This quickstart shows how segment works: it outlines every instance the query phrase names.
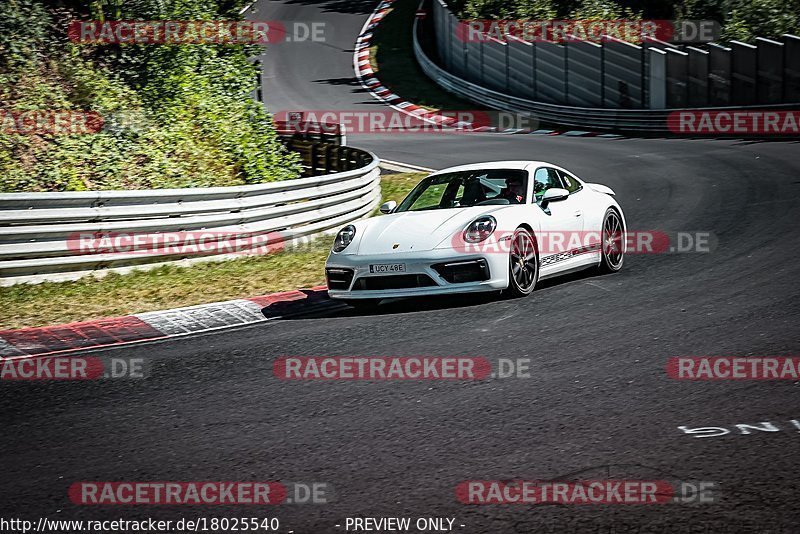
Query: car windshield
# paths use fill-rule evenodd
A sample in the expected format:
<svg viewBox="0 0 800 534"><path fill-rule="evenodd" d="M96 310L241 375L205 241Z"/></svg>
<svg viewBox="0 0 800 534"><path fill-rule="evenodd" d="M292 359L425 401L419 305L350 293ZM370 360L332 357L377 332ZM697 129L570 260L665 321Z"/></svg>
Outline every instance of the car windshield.
<svg viewBox="0 0 800 534"><path fill-rule="evenodd" d="M395 212L459 208L480 205L523 204L526 200L528 176L526 171L514 169L481 169L440 174L428 177L421 181L401 203Z"/></svg>

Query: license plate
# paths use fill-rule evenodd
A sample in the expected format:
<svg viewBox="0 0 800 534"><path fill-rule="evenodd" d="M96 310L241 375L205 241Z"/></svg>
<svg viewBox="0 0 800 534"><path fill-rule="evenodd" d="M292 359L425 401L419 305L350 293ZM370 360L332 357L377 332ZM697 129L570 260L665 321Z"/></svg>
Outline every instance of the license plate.
<svg viewBox="0 0 800 534"><path fill-rule="evenodd" d="M402 263L396 263L392 264L369 264L369 272L377 274L378 273L402 273L406 272L406 264Z"/></svg>

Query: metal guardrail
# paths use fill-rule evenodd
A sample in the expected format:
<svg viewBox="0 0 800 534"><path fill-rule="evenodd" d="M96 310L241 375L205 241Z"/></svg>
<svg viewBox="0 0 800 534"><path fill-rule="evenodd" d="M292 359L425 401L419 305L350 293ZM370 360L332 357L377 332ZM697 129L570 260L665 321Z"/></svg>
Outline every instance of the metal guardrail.
<svg viewBox="0 0 800 534"><path fill-rule="evenodd" d="M253 244L266 242L255 238L268 236L269 243L284 242L334 229L370 214L380 202L380 182L379 159L373 153L347 148L365 164L357 169L292 180L244 186L182 189L46 193L0 193L0 285L47 280L73 279L97 271L120 270L179 261L185 262L233 257L221 248L189 257L180 250L182 241L171 241L169 247L136 252L85 253L75 246L76 236L84 234L105 235L131 234L156 243L160 235L168 232L187 240L199 231L252 239Z"/></svg>
<svg viewBox="0 0 800 534"><path fill-rule="evenodd" d="M432 35L423 35L420 21L425 19L416 18L413 27L413 47L416 60L425 74L446 91L482 106L514 113L530 114L534 119L553 124L584 129L661 134L669 132L667 120L670 114L680 110L674 109L662 110L632 109L588 108L543 103L499 92L476 84L454 75L441 67L427 53L420 40ZM798 105L781 104L772 105L688 108L709 111L739 110L743 109L778 110L795 109ZM420 4L420 10L426 4L424 0Z"/></svg>

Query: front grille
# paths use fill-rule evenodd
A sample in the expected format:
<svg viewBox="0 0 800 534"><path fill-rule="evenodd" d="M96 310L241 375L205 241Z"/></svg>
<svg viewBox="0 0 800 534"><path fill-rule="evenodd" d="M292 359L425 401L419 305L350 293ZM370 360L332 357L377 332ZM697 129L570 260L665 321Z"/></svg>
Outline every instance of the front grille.
<svg viewBox="0 0 800 534"><path fill-rule="evenodd" d="M337 268L326 268L326 276L329 289L338 290L348 290L352 281L355 272L351 269Z"/></svg>
<svg viewBox="0 0 800 534"><path fill-rule="evenodd" d="M484 259L436 264L431 267L444 279L450 283L461 283L483 281L488 280L490 276L488 265Z"/></svg>
<svg viewBox="0 0 800 534"><path fill-rule="evenodd" d="M360 278L355 282L353 290L375 290L400 289L436 286L437 284L428 276L424 274L408 274L406 275L395 275L364 277Z"/></svg>

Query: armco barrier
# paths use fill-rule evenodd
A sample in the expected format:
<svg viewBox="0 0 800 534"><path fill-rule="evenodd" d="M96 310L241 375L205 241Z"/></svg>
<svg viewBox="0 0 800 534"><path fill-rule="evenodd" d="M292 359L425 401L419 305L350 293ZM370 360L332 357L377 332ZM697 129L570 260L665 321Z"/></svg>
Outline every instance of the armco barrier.
<svg viewBox="0 0 800 534"><path fill-rule="evenodd" d="M529 114L540 122L583 129L661 134L668 132L667 116L678 109L729 110L733 109L794 110L799 104L786 102L800 92L796 72L787 66L784 104L773 104L774 99L764 100L762 104L747 100L753 92L754 62L733 66L736 83L733 91L725 84L730 77L731 66L722 64L731 59L730 49L714 45L710 46L708 99L713 107L691 106L694 99L687 102L698 89L687 87L687 82L696 69L687 70L685 53L676 50L669 44L644 46L642 60L643 80L625 78L625 72L637 72L639 64L632 53L626 54L632 46L621 43L611 47L618 56L633 64L635 68L613 70L590 50L581 50L582 44L575 46L587 66L585 72L576 69L574 78L568 68L578 57L565 61L561 44L538 43L535 52L516 42L510 42L508 68L512 70L506 77L507 90L502 90L497 83L487 84L483 78L485 50L480 48L488 43L458 41L453 30L457 20L441 0L421 1L419 10L432 11L435 16L415 19L413 31L413 46L416 59L424 73L445 90L465 99L490 108L517 113ZM554 102L562 99L563 91L552 91L553 86L578 85L599 68L605 72L598 83L607 88L605 98L595 102L620 107L575 107ZM800 47L800 37L784 36L788 59L796 57L788 53ZM592 102L584 87L580 87L570 102ZM434 61L429 51L438 49L446 56L440 59L446 68ZM672 83L678 70L685 71L680 84ZM652 109L631 109L627 106L643 105L646 100ZM465 67L461 67L462 49L467 50ZM758 43L761 48L778 46L772 43ZM512 91L527 94L530 98L512 95ZM764 93L774 92L774 80ZM453 32L445 38L438 34L442 31ZM695 59L702 62L707 59L699 54ZM527 63L533 57L533 72ZM770 72L778 70L778 66L769 66Z"/></svg>
<svg viewBox="0 0 800 534"><path fill-rule="evenodd" d="M80 234L132 234L155 237L166 232L212 232L218 235L231 234L257 242L259 236L284 242L333 229L370 214L380 202L379 160L373 153L363 152L362 157L369 163L354 170L292 180L243 186L187 189L47 193L0 193L0 285L47 280L75 279L88 273L105 270L120 270L180 261L197 261L230 257L219 250L186 258L184 253L176 254L182 242L171 242L172 247L145 251L93 254L81 252L70 238ZM187 234L175 234L188 239Z"/></svg>

